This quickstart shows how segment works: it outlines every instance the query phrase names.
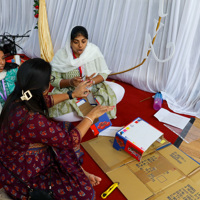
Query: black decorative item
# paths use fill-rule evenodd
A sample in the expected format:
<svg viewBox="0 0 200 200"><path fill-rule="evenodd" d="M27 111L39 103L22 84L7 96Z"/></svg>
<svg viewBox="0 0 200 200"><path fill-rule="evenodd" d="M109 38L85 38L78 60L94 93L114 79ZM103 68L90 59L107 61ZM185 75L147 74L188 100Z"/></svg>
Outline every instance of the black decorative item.
<svg viewBox="0 0 200 200"><path fill-rule="evenodd" d="M22 38L27 37L29 37L29 35L25 35L31 30L27 31L24 35L13 35L5 33L2 35L0 35L0 46L4 49L4 53L8 55L15 55L17 54L16 47L21 48L19 49L23 49L17 44L16 43L16 38L24 39Z"/></svg>

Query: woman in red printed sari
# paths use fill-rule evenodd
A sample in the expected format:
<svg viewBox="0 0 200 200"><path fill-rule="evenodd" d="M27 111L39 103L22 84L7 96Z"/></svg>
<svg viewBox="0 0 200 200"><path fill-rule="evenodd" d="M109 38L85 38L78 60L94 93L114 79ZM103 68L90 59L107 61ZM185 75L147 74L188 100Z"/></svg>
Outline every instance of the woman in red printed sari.
<svg viewBox="0 0 200 200"><path fill-rule="evenodd" d="M15 89L8 98L5 104L0 117L0 180L7 194L14 199L29 199L27 184L31 188L48 189L50 184L53 195L53 199L60 200L70 199L77 200L86 200L95 199L95 193L92 186L100 184L101 178L86 172L82 169L79 157L76 152L79 146L81 140L95 119L105 113L111 111L114 107L106 106L97 106L90 112L84 118L75 128L71 127L70 123L64 122L55 122L48 117L48 110L46 102L51 106L52 102L52 97L46 95L46 101L43 95L48 88L51 80L51 65L43 60L39 59L31 59L22 64L17 74L17 81ZM85 86L84 93L90 92L86 89L91 85L88 81L84 81L80 84ZM19 181L16 177L26 182L26 184ZM11 175L10 171L16 176ZM53 152L50 157L51 151Z"/></svg>

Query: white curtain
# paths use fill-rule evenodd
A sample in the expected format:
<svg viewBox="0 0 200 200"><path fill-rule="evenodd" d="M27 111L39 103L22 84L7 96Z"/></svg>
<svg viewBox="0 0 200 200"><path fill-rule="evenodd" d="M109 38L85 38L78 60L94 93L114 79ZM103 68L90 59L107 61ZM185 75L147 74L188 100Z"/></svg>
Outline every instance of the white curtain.
<svg viewBox="0 0 200 200"><path fill-rule="evenodd" d="M135 66L142 62L146 49L146 42L149 34L153 39L154 29L154 20L158 20L159 16L159 4L163 0L58 0L46 0L48 18L51 35L54 48L54 54L60 48L65 46L66 40L70 30L73 26L82 25L87 28L89 35L89 40L97 45L101 50L104 55L110 69L113 73L125 70ZM163 60L167 59L173 52L172 48L166 48L170 42L175 43L175 51L172 59L166 62L158 62L154 56L152 51L143 65L138 68L120 75L110 76L112 78L126 82L140 89L154 93L161 91L170 108L176 112L192 115L200 117L200 92L199 88L200 84L200 61L199 57L200 51L200 11L200 0L164 0L163 13L168 14L161 19L162 24L155 41L154 46L154 50L158 59ZM24 34L26 31L31 30L29 38L25 38L18 43L23 49L23 53L32 58L40 56L38 37L38 31L34 27L37 21L34 17L33 8L33 0L0 0L0 35L7 31L11 34ZM21 53L20 48L17 52Z"/></svg>

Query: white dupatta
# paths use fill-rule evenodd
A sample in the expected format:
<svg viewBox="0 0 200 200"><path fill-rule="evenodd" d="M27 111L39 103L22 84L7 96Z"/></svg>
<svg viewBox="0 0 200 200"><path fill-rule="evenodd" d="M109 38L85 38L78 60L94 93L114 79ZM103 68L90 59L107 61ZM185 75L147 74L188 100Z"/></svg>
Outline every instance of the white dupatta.
<svg viewBox="0 0 200 200"><path fill-rule="evenodd" d="M103 56L98 47L88 41L85 49L79 58L74 59L73 56L72 52L71 45L70 46L71 40L69 36L67 41L66 48L62 48L56 53L51 62L52 67L52 71L54 71L62 73L66 73L73 70L78 68L80 66L84 66L84 70L86 75L90 75L93 73L103 73L110 74L111 72L108 68Z"/></svg>

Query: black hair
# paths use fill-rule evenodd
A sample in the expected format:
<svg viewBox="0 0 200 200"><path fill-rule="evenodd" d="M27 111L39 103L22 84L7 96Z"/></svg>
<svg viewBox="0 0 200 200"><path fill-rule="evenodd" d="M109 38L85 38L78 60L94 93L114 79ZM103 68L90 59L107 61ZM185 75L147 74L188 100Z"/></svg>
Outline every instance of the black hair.
<svg viewBox="0 0 200 200"><path fill-rule="evenodd" d="M85 37L87 40L88 38L88 33L85 27L81 26L77 26L73 28L71 32L71 40L74 40L77 36L81 35Z"/></svg>
<svg viewBox="0 0 200 200"><path fill-rule="evenodd" d="M15 63L10 63L6 62L4 68L4 70L8 71L12 69L17 68L19 65ZM5 55L5 49L4 48L0 46L0 51L2 51Z"/></svg>
<svg viewBox="0 0 200 200"><path fill-rule="evenodd" d="M14 112L18 106L25 106L25 107L28 111L37 112L47 117L48 117L48 109L43 96L43 93L49 86L51 71L51 67L50 63L45 61L42 59L38 58L34 58L24 62L20 67L17 73L17 80L16 85L13 92L9 95L6 101L1 114L0 117L0 128L1 128L3 124L8 125L8 119L11 113L15 113ZM27 100L22 101L20 97L22 96L22 89L24 93L25 92L29 90L32 94L32 98L31 99L27 101Z"/></svg>
<svg viewBox="0 0 200 200"><path fill-rule="evenodd" d="M4 70L8 71L12 69L17 68L19 65L15 63L7 63L6 61L5 65Z"/></svg>

